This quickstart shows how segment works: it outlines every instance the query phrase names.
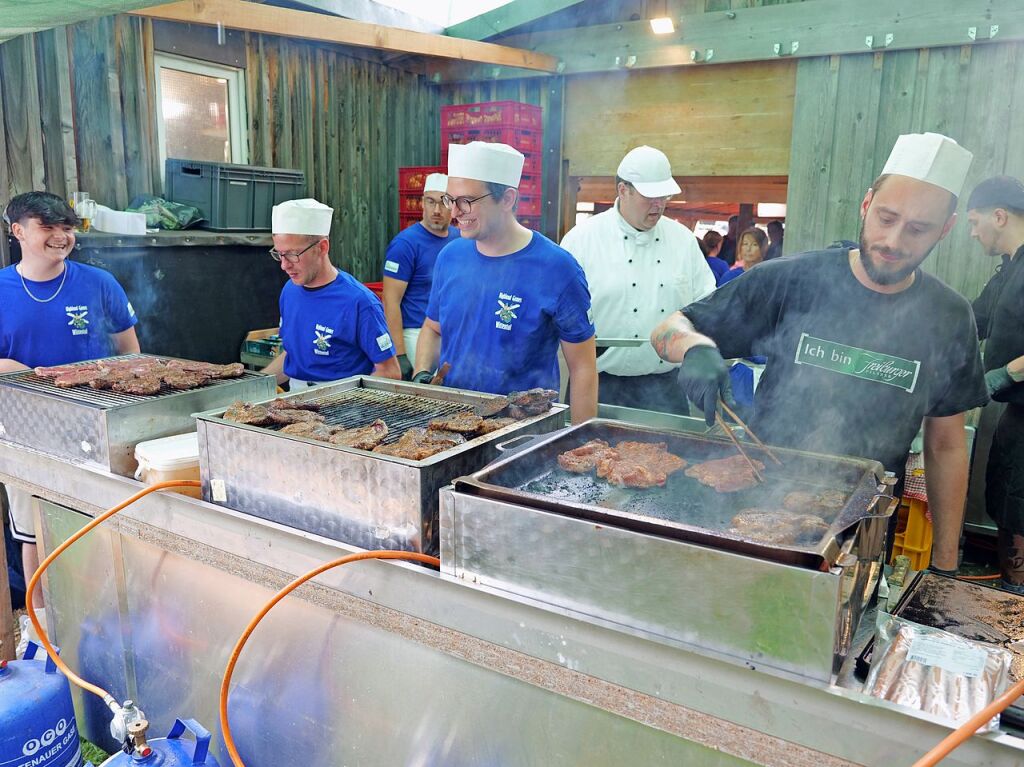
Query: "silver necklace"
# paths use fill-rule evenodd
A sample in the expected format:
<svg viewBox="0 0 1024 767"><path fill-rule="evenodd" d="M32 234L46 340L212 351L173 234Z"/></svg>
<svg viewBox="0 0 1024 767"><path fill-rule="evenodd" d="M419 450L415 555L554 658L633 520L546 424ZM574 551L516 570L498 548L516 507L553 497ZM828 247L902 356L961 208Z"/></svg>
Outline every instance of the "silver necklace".
<svg viewBox="0 0 1024 767"><path fill-rule="evenodd" d="M45 299L38 298L32 294L28 287L24 277L19 268L18 273L24 290L31 299L39 303L46 303L54 300L61 291L65 282L67 274L67 267L65 262L60 284L52 296Z"/></svg>

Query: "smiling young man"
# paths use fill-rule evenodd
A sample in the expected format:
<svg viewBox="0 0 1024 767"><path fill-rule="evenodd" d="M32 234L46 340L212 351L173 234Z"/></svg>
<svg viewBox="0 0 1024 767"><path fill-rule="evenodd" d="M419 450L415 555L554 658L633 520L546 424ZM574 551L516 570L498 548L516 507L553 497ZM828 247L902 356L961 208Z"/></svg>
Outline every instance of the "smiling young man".
<svg viewBox="0 0 1024 767"><path fill-rule="evenodd" d="M973 156L946 136L929 133L900 136L881 174L862 200L860 248L819 251L768 261L699 302L686 307L655 329L651 340L660 356L680 364L679 386L703 409L710 425L719 398L729 399L728 371L722 357L767 356L767 364L755 396L756 414L751 426L766 442L826 454L856 456L880 461L886 469L902 476L909 447L924 419L928 493L935 528L934 569L956 570L968 469L963 413L987 401L974 321L967 300L918 267L954 224L956 203Z"/></svg>
<svg viewBox="0 0 1024 767"><path fill-rule="evenodd" d="M453 210L462 239L448 245L438 254L428 308L416 349L416 381L426 382L437 365L446 362L452 366L444 385L477 391L504 394L536 387L559 390L558 349L564 354L569 371L569 401L574 424L597 415L597 379L594 327L590 314L590 296L583 271L572 256L542 235L518 224L515 214L524 156L505 144L474 143L449 146L448 186L445 201Z"/></svg>
<svg viewBox="0 0 1024 767"><path fill-rule="evenodd" d="M1002 263L973 305L980 338L985 340L984 364L988 389L992 399L1007 404L995 431L986 469L986 510L997 524L999 560L1004 588L1024 595L1024 265L1024 182L1009 176L996 176L981 182L970 195L967 206L971 234L989 258L1002 258Z"/></svg>
<svg viewBox="0 0 1024 767"><path fill-rule="evenodd" d="M411 357L415 357L417 339L425 317L436 259L441 249L450 242L459 239L459 230L450 224L452 216L442 199L447 189L447 175L434 172L426 177L422 196L423 212L421 220L403 230L389 243L385 256L383 271L383 303L389 329L394 342L403 378L410 379L413 371Z"/></svg>
<svg viewBox="0 0 1024 767"><path fill-rule="evenodd" d="M0 373L36 367L57 365L141 351L134 328L138 320L125 292L112 275L101 269L67 259L75 244L75 228L80 221L65 200L47 192L30 192L16 196L9 202L4 216L21 249L21 261L0 271ZM27 578L35 571L38 562L35 544L31 494L8 486L12 538L23 543L23 559ZM40 592L34 595L36 605L43 603Z"/></svg>
<svg viewBox="0 0 1024 767"><path fill-rule="evenodd" d="M291 200L274 206L272 213L273 248L271 254L289 278L280 295L280 333L283 350L263 371L276 375L279 384L289 380L291 390L356 375L370 375L399 379L401 374L380 300L351 275L336 268L329 258L329 238L333 209L313 199Z"/></svg>

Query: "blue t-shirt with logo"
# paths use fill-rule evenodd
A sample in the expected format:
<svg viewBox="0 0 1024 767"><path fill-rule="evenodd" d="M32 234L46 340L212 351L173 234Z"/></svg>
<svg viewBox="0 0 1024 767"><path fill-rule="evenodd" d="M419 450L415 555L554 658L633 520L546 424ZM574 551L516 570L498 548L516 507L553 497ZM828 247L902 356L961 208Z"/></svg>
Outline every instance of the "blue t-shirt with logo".
<svg viewBox="0 0 1024 767"><path fill-rule="evenodd" d="M403 328L421 328L426 314L435 263L438 254L445 245L460 238L459 229L449 226L446 237L438 237L419 222L400 232L390 243L385 254L383 276L403 281L408 284L401 302L401 308Z"/></svg>
<svg viewBox="0 0 1024 767"><path fill-rule="evenodd" d="M394 356L393 343L388 331L381 302L372 292L348 273L340 271L337 278L325 286L311 289L299 286L289 281L282 290L279 302L281 317L280 334L286 354L284 371L289 377L305 381L330 381L351 376L371 373L374 366Z"/></svg>
<svg viewBox="0 0 1024 767"><path fill-rule="evenodd" d="M499 257L481 256L474 241L462 238L443 248L437 259L427 316L441 325L440 361L452 364L444 385L478 391L502 394L539 387L558 390L559 378L557 352L560 340L577 344L594 336L589 289L582 269L571 254L535 231L529 244L519 252Z"/></svg>
<svg viewBox="0 0 1024 767"><path fill-rule="evenodd" d="M58 365L110 356L116 352L110 338L111 334L123 332L137 324L137 317L123 289L112 275L102 269L68 260L64 262L66 271L54 279L40 282L22 279L15 265L0 270L0 358L12 359L30 367Z"/></svg>

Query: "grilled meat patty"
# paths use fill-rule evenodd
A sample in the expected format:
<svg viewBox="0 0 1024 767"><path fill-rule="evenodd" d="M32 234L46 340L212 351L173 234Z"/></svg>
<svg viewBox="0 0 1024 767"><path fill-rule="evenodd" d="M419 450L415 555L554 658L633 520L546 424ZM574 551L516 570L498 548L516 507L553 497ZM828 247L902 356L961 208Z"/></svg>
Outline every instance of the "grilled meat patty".
<svg viewBox="0 0 1024 767"><path fill-rule="evenodd" d="M818 491L820 492L796 491L787 494L783 500L783 506L786 510L794 512L804 512L826 517L839 510L845 505L847 494L841 491L829 490Z"/></svg>
<svg viewBox="0 0 1024 767"><path fill-rule="evenodd" d="M294 424L302 422L309 422L322 423L325 419L321 414L306 410L301 409L279 408L269 407L267 410L269 418L273 423L280 424Z"/></svg>
<svg viewBox="0 0 1024 767"><path fill-rule="evenodd" d="M665 485L668 475L685 467L687 461L667 451L667 444L663 442L653 443L622 441L616 445L612 453L605 453L597 462L597 475L616 485L635 488L647 488Z"/></svg>
<svg viewBox="0 0 1024 767"><path fill-rule="evenodd" d="M483 420L480 416L469 411L465 411L431 420L428 424L428 429L442 431L446 431L469 434L475 434L480 430Z"/></svg>
<svg viewBox="0 0 1024 767"><path fill-rule="evenodd" d="M249 425L260 426L265 426L272 422L267 408L263 406L241 401L236 401L224 412L223 419Z"/></svg>
<svg viewBox="0 0 1024 767"><path fill-rule="evenodd" d="M401 435L398 441L390 445L380 445L374 448L375 452L416 461L425 459L431 456L449 449L465 442L465 437L457 433L419 428L411 428Z"/></svg>
<svg viewBox="0 0 1024 767"><path fill-rule="evenodd" d="M116 392L134 395L155 395L159 393L163 384L161 377L156 372L143 375L126 375L113 381L111 389Z"/></svg>
<svg viewBox="0 0 1024 767"><path fill-rule="evenodd" d="M310 421L302 421L286 425L280 431L281 433L293 435L326 442L330 442L331 437L338 431L338 428L329 426L319 421L312 420Z"/></svg>
<svg viewBox="0 0 1024 767"><path fill-rule="evenodd" d="M93 380L103 374L96 368L91 366L87 366L79 370L70 370L53 379L53 384L60 388L70 388L88 384Z"/></svg>
<svg viewBox="0 0 1024 767"><path fill-rule="evenodd" d="M557 459L560 467L565 470L576 473L587 473L594 470L597 466L598 461L605 457L617 455L606 441L598 439L593 439L574 449L561 453Z"/></svg>
<svg viewBox="0 0 1024 767"><path fill-rule="evenodd" d="M558 391L536 388L523 392L515 392L509 395L510 402L530 415L538 415L548 411L551 405L558 397Z"/></svg>
<svg viewBox="0 0 1024 767"><path fill-rule="evenodd" d="M240 363L231 363L223 365L187 360L169 360L166 364L166 368L205 374L208 378L219 379L224 379L241 377L244 373L244 366Z"/></svg>
<svg viewBox="0 0 1024 767"><path fill-rule="evenodd" d="M687 468L685 474L720 492L734 492L755 486L758 482L746 460L738 454L725 458L710 460ZM764 471L764 464L755 459L751 459L759 471Z"/></svg>
<svg viewBox="0 0 1024 767"><path fill-rule="evenodd" d="M80 371L90 370L98 373L100 369L97 363L90 363L86 364L77 364L63 365L48 367L38 367L34 368L34 374L42 378L55 379Z"/></svg>
<svg viewBox="0 0 1024 767"><path fill-rule="evenodd" d="M487 418L495 416L504 411L509 407L510 401L508 397L504 396L497 396L476 405L474 411L477 415L483 418Z"/></svg>
<svg viewBox="0 0 1024 767"><path fill-rule="evenodd" d="M93 379L87 383L91 388L99 390L107 390L111 389L114 383L120 378L120 373L112 372L103 372L97 373Z"/></svg>
<svg viewBox="0 0 1024 767"><path fill-rule="evenodd" d="M320 411L321 405L314 403L302 402L277 398L268 405L268 409L273 410L302 410L316 412Z"/></svg>
<svg viewBox="0 0 1024 767"><path fill-rule="evenodd" d="M488 434L516 423L515 419L508 417L490 417L483 419L479 431L480 434Z"/></svg>
<svg viewBox="0 0 1024 767"><path fill-rule="evenodd" d="M820 517L809 514L799 514L784 510L771 510L754 508L744 510L733 517L729 532L756 541L773 544L788 545L812 545L818 543L829 529L828 525Z"/></svg>
<svg viewBox="0 0 1024 767"><path fill-rule="evenodd" d="M196 372L180 370L167 370L160 373L162 380L171 388L177 390L188 390L200 387L206 385L210 379L206 374Z"/></svg>
<svg viewBox="0 0 1024 767"><path fill-rule="evenodd" d="M330 441L333 444L351 447L363 450L372 450L388 436L388 425L381 419L377 419L370 424L359 428L341 430L331 436Z"/></svg>

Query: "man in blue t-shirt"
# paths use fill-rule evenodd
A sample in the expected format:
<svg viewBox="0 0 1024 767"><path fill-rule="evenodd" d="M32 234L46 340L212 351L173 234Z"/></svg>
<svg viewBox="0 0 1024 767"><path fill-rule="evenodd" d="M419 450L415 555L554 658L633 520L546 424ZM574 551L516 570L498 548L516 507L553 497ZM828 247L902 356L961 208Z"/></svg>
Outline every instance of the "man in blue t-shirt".
<svg viewBox="0 0 1024 767"><path fill-rule="evenodd" d="M452 365L444 384L454 387L501 394L538 387L559 389L557 353L560 345L569 370L569 401L574 424L597 415L597 381L595 335L588 287L583 271L572 255L540 234L522 227L514 217L524 156L505 144L475 143L449 146L449 177L445 204L455 209L461 237L438 254L428 308L416 351L416 382L427 382L440 362Z"/></svg>
<svg viewBox="0 0 1024 767"><path fill-rule="evenodd" d="M51 366L141 351L134 328L138 319L124 291L111 274L99 268L67 260L75 245L74 230L80 220L64 199L46 192L31 192L15 196L9 203L4 216L12 235L20 242L21 262L0 270L0 374L40 366ZM22 543L25 578L34 572L39 562L35 544L32 496L24 491L7 486L12 537ZM32 595L36 606L42 605L42 593Z"/></svg>
<svg viewBox="0 0 1024 767"><path fill-rule="evenodd" d="M283 350L263 372L275 374L279 383L290 381L290 390L356 375L372 375L398 379L401 375L381 303L368 289L349 274L334 267L329 258L329 234L334 210L312 199L291 200L274 206L272 213L273 248L271 254L289 278L280 295L279 304L281 320L280 329Z"/></svg>
<svg viewBox="0 0 1024 767"><path fill-rule="evenodd" d="M394 343L403 378L409 380L413 371L409 355L415 356L416 342L425 317L437 254L448 243L459 238L459 231L450 225L451 213L442 203L447 184L447 175L436 173L427 176L422 197L423 215L421 220L399 233L390 243L385 255L383 274L383 302L389 330Z"/></svg>

